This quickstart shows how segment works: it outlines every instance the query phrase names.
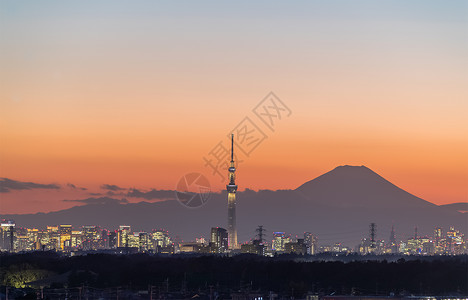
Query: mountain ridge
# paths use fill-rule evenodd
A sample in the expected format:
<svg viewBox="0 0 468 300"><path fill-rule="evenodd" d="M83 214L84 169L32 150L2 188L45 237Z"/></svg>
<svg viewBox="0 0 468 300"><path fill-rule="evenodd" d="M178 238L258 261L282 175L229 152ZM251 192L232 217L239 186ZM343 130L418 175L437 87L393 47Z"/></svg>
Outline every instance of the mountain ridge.
<svg viewBox="0 0 468 300"><path fill-rule="evenodd" d="M453 203L440 205L439 206L444 208L447 209L453 210L464 213L468 213L468 202L455 202L457 203Z"/></svg>
<svg viewBox="0 0 468 300"><path fill-rule="evenodd" d="M306 231L319 235L319 241L326 243L340 242L353 246L362 238L367 236L369 223L373 222L378 224L380 240L388 238L391 226L394 226L401 238L410 237L416 225L420 234L431 234L434 227L438 226L446 228L455 226L462 231L466 230L467 215L434 204L417 197L401 189L367 167L340 166L299 186L293 190L265 190L255 191L248 189L237 193L237 222L240 241L247 241L255 236L255 228L260 224L270 231L282 231L293 234L301 234ZM121 225L131 225L133 230L150 230L154 228L165 228L173 234L190 240L201 235L209 236L210 227L225 227L227 218L226 191L211 194L211 199L202 207L195 209L187 209L177 201L169 200L155 202L121 203L117 202L89 204L49 213L22 215L5 215L1 217L14 219L19 226L44 228L46 225L71 224L75 226L88 225L97 225L113 229ZM355 234L344 234L350 231Z"/></svg>

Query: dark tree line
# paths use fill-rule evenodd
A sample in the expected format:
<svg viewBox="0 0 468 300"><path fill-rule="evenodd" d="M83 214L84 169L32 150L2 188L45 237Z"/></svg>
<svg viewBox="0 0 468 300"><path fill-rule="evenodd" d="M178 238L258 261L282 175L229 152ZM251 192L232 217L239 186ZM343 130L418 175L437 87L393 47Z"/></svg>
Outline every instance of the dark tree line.
<svg viewBox="0 0 468 300"><path fill-rule="evenodd" d="M387 295L391 293L426 295L468 294L468 256L446 257L437 257L421 260L401 260L390 262L385 260L353 261L349 262L337 261L302 261L293 256L273 258L264 258L248 255L240 255L232 257L210 256L187 256L177 255L165 257L141 254L129 255L92 254L83 256L67 257L51 252L34 253L5 255L0 256L0 274L3 285L8 284L7 278L12 278L13 272L23 269L35 270L41 274L61 274L69 272L68 281L64 284L69 287L92 286L97 288L122 287L130 289L146 289L151 286L164 291L190 291L205 290L210 287L225 294L241 290L266 292L272 291L285 295L301 297L308 292L327 294L331 293L347 295L369 295L374 294Z"/></svg>

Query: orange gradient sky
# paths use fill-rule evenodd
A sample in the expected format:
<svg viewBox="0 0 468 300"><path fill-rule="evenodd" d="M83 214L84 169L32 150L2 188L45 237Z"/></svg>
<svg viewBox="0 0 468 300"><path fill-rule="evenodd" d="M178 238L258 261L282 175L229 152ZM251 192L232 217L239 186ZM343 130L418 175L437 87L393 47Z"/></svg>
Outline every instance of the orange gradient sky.
<svg viewBox="0 0 468 300"><path fill-rule="evenodd" d="M417 196L436 204L468 202L468 3L461 1L446 3L427 1L356 2L314 1L288 3L270 2L225 4L214 2L126 3L113 1L66 3L56 1L30 2L3 1L0 5L0 143L0 177L45 184L56 183L63 187L58 190L38 189L0 193L0 213L26 213L57 210L75 205L61 200L87 198L103 184L149 189L174 189L180 177L189 172L201 172L207 176L216 191L225 185L204 166L203 157L237 125L247 115L269 136L238 167L239 189L281 189L294 188L340 165L365 165L396 185ZM292 111L291 115L278 122L274 132L270 131L253 115L252 110L272 90ZM89 189L81 192L66 187L67 182Z"/></svg>

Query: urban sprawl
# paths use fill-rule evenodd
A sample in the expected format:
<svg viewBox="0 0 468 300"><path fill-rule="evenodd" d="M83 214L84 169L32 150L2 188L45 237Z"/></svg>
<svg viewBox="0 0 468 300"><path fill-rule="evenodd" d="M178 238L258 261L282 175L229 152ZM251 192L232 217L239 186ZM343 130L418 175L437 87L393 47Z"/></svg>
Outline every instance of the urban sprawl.
<svg viewBox="0 0 468 300"><path fill-rule="evenodd" d="M354 247L349 247L337 242L331 245L319 245L319 237L309 232L305 232L303 236L293 236L284 232L272 232L272 239L267 241L265 231L260 225L257 229L257 234L255 238L234 248L228 246L228 230L218 227L211 228L210 239L198 238L192 242L184 242L178 236L172 237L167 230L156 229L149 232L132 232L131 226L121 225L117 230L109 230L94 225L75 228L69 225L48 226L44 229L17 227L13 220L2 220L0 230L0 250L6 252L49 251L59 251L73 255L85 251L101 251L124 254L131 253L163 253L167 254L188 253L204 253L208 254L229 253L233 254L244 253L250 253L265 256L287 253L312 255L320 253L363 254L449 255L468 254L467 242L463 233L452 227L445 231L441 228L435 228L432 236L418 236L416 230L414 236L403 241L395 239L395 230L391 229L389 240L377 240L374 234L375 224L370 225L369 235L361 240L359 244Z"/></svg>

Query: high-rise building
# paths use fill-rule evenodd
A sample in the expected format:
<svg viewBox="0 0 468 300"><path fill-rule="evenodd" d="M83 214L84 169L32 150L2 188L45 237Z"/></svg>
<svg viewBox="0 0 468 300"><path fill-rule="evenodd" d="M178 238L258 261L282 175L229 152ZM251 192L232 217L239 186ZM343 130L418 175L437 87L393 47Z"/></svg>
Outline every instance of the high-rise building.
<svg viewBox="0 0 468 300"><path fill-rule="evenodd" d="M231 136L231 157L230 166L228 170L229 172L229 184L226 186L228 194L228 245L229 249L238 249L237 238L236 215L236 192L238 187L235 183L235 173L236 169L235 169L233 153L234 137L234 133Z"/></svg>
<svg viewBox="0 0 468 300"><path fill-rule="evenodd" d="M40 250L41 248L39 240L39 230L35 228L30 229L29 227L27 230L28 242L29 240L31 250Z"/></svg>
<svg viewBox="0 0 468 300"><path fill-rule="evenodd" d="M24 228L18 228L16 232L15 250L18 251L29 251L33 250L32 245L29 241L29 236L28 238L27 230Z"/></svg>
<svg viewBox="0 0 468 300"><path fill-rule="evenodd" d="M262 256L266 255L265 254L265 245L262 244L260 240L253 240L252 243L248 243L244 244L241 245L241 253L247 253L254 254Z"/></svg>
<svg viewBox="0 0 468 300"><path fill-rule="evenodd" d="M11 220L2 220L0 228L1 233L0 240L0 248L4 250L6 250L10 252L14 252L15 250L15 222Z"/></svg>
<svg viewBox="0 0 468 300"><path fill-rule="evenodd" d="M450 254L456 254L454 255L463 254L464 252L464 242L463 238L464 236L460 231L455 229L454 227L449 227L451 228L447 231L446 238L447 242L446 243L447 252Z"/></svg>
<svg viewBox="0 0 468 300"><path fill-rule="evenodd" d="M389 253L398 253L398 246L396 240L394 227L392 224L392 227L390 235L389 242L387 245L387 249Z"/></svg>
<svg viewBox="0 0 468 300"><path fill-rule="evenodd" d="M82 227L82 229L85 241L86 240L93 241L97 239L97 227L93 225L86 225Z"/></svg>
<svg viewBox="0 0 468 300"><path fill-rule="evenodd" d="M392 244L396 243L395 236L394 226L392 224L392 227L389 240L390 244Z"/></svg>
<svg viewBox="0 0 468 300"><path fill-rule="evenodd" d="M442 228L438 227L434 229L434 243L436 248L440 246L440 243L443 238Z"/></svg>
<svg viewBox="0 0 468 300"><path fill-rule="evenodd" d="M160 253L162 252L167 253L169 248L173 249L172 241L169 235L168 231L159 229L157 230L153 230L151 234L151 240L153 252Z"/></svg>
<svg viewBox="0 0 468 300"><path fill-rule="evenodd" d="M307 254L313 255L317 253L317 237L315 237L312 233L308 232L305 232L304 235L304 244L306 245L307 249Z"/></svg>
<svg viewBox="0 0 468 300"><path fill-rule="evenodd" d="M48 236L46 241L48 242L45 244L47 249L49 250L54 249L59 249L60 247L60 236L59 227L57 226L47 226L47 232Z"/></svg>
<svg viewBox="0 0 468 300"><path fill-rule="evenodd" d="M148 251L150 247L149 248L150 242L150 238L147 232L139 232L139 243L138 248L139 246L139 252L144 252Z"/></svg>
<svg viewBox="0 0 468 300"><path fill-rule="evenodd" d="M405 254L413 254L413 255L422 253L422 244L421 239L412 237L414 238L409 238L407 241L405 252ZM415 236L417 236L416 233Z"/></svg>
<svg viewBox="0 0 468 300"><path fill-rule="evenodd" d="M59 231L60 235L60 249L64 250L65 249L69 247L71 247L72 227L72 225L60 225Z"/></svg>
<svg viewBox="0 0 468 300"><path fill-rule="evenodd" d="M86 225L82 227L83 237L83 239L81 247L85 250L96 250L97 248L97 239L98 241L97 227L93 225Z"/></svg>
<svg viewBox="0 0 468 300"><path fill-rule="evenodd" d="M370 248L370 252L375 253L377 249L376 236L376 225L375 223L371 223L369 227L369 232Z"/></svg>
<svg viewBox="0 0 468 300"><path fill-rule="evenodd" d="M407 243L406 243L402 241L402 243L401 241L398 248L398 252L401 253L406 253L407 251Z"/></svg>
<svg viewBox="0 0 468 300"><path fill-rule="evenodd" d="M438 254L447 254L447 240L443 233L443 229L440 227L436 227L434 230L434 236L433 234L434 239L434 243L435 253Z"/></svg>
<svg viewBox="0 0 468 300"><path fill-rule="evenodd" d="M129 236L131 231L131 227L126 225L120 225L119 228L117 238L117 247L128 247L129 245Z"/></svg>
<svg viewBox="0 0 468 300"><path fill-rule="evenodd" d="M134 248L137 250L139 250L140 246L140 232L132 232L134 233L129 233L127 236L127 245L124 247L130 248Z"/></svg>
<svg viewBox="0 0 468 300"><path fill-rule="evenodd" d="M284 252L285 250L285 244L290 242L291 240L288 236L287 238L284 232L274 232L273 235L272 246L272 250L276 252Z"/></svg>
<svg viewBox="0 0 468 300"><path fill-rule="evenodd" d="M101 249L109 249L110 246L109 241L109 230L105 229L104 229L100 231L102 233L100 234L99 247Z"/></svg>
<svg viewBox="0 0 468 300"><path fill-rule="evenodd" d="M117 232L115 231L110 231L108 235L108 244L110 249L113 249L117 247Z"/></svg>
<svg viewBox="0 0 468 300"><path fill-rule="evenodd" d="M221 253L225 252L228 248L228 234L225 228L215 227L211 229L211 232L210 241L213 245L217 253Z"/></svg>
<svg viewBox="0 0 468 300"><path fill-rule="evenodd" d="M79 230L72 230L71 235L71 247L75 248L79 247L82 244L83 240L83 232Z"/></svg>
<svg viewBox="0 0 468 300"><path fill-rule="evenodd" d="M195 238L195 242L198 244L203 246L206 245L206 239L203 237L198 237L200 238Z"/></svg>
<svg viewBox="0 0 468 300"><path fill-rule="evenodd" d="M363 238L362 240L361 238L361 242L358 246L356 250L361 254L363 255L371 253L376 253L377 248L377 244L374 240L374 243L371 242L370 238ZM371 246L373 245L374 247Z"/></svg>
<svg viewBox="0 0 468 300"><path fill-rule="evenodd" d="M304 242L304 239L297 239L297 241L295 242L291 242L285 243L284 247L284 251L287 253L290 253L299 254L303 255L307 253L307 248Z"/></svg>

